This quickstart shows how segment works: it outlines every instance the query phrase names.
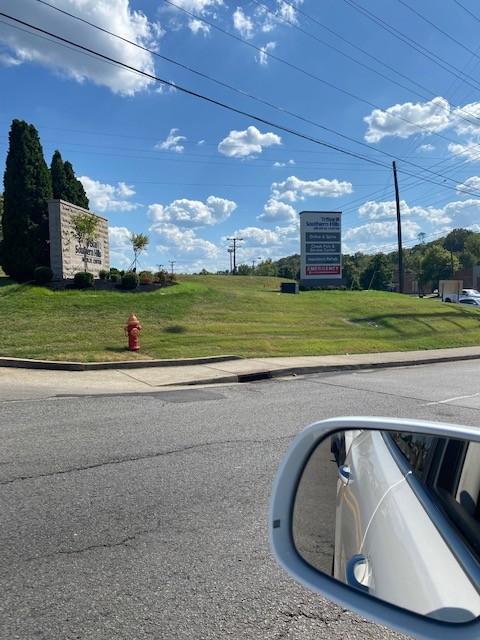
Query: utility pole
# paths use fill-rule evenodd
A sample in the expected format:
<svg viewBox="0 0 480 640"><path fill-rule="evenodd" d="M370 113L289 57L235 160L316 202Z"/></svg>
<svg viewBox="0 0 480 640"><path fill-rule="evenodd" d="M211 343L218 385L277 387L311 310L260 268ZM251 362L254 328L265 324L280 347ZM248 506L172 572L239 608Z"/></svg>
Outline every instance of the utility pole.
<svg viewBox="0 0 480 640"><path fill-rule="evenodd" d="M262 259L261 257L257 257L257 258L252 260L252 268L254 271L256 263L257 260L261 260Z"/></svg>
<svg viewBox="0 0 480 640"><path fill-rule="evenodd" d="M170 262L169 260L171 267L171 274L173 277L174 273L174 266L176 262L177 261L172 260Z"/></svg>
<svg viewBox="0 0 480 640"><path fill-rule="evenodd" d="M243 238L234 237L232 238L228 238L226 239L233 242L233 248L232 246L233 252L233 274L237 273L236 272L236 257L237 243L243 241Z"/></svg>
<svg viewBox="0 0 480 640"><path fill-rule="evenodd" d="M162 269L164 265L162 264L157 264L157 265L159 272L163 270Z"/></svg>
<svg viewBox="0 0 480 640"><path fill-rule="evenodd" d="M403 261L402 235L401 222L400 200L396 164L394 160L392 164L394 180L396 204L397 227L398 245L398 263L399 285L399 292L404 294L404 284Z"/></svg>
<svg viewBox="0 0 480 640"><path fill-rule="evenodd" d="M232 261L233 247L229 247L227 250L229 254L230 260L230 274L232 274Z"/></svg>

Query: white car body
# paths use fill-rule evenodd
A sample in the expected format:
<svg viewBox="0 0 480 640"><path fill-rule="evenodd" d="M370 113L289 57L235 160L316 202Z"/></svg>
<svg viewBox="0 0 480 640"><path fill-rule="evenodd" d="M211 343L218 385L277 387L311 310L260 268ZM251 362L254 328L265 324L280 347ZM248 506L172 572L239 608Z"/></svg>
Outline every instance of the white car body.
<svg viewBox="0 0 480 640"><path fill-rule="evenodd" d="M480 306L480 297L460 297L458 301L461 304L466 304L470 306Z"/></svg>
<svg viewBox="0 0 480 640"><path fill-rule="evenodd" d="M459 294L453 293L449 293L444 295L443 302L455 303L460 301L461 299L470 298L480 299L480 292L475 289L462 289Z"/></svg>
<svg viewBox="0 0 480 640"><path fill-rule="evenodd" d="M427 513L407 480L407 476L398 465L380 431L353 431L345 443L346 457L344 463L348 468L350 479L338 480L337 495L334 576L344 582L362 588L370 594L418 613L452 621L452 609L458 622L470 620L480 615L480 596ZM475 478L469 477L478 492L480 470L475 468Z"/></svg>

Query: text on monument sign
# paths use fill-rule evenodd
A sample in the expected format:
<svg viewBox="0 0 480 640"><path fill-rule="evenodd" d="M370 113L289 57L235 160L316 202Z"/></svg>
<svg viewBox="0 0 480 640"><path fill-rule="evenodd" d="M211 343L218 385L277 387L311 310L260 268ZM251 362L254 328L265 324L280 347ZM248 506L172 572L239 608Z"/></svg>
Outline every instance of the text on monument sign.
<svg viewBox="0 0 480 640"><path fill-rule="evenodd" d="M342 277L341 260L341 212L325 212L305 211L300 213L301 249L301 280L316 279L338 279Z"/></svg>

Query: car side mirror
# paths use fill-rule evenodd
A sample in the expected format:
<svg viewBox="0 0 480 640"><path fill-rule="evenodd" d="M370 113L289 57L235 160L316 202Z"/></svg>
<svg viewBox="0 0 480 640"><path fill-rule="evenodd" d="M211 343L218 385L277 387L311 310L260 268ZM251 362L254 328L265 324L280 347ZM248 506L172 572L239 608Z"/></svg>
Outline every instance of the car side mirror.
<svg viewBox="0 0 480 640"><path fill-rule="evenodd" d="M294 439L277 474L272 495L269 526L272 548L279 563L301 583L343 606L371 619L418 638L472 639L480 636L480 429L446 424L364 417L332 419L311 425Z"/></svg>

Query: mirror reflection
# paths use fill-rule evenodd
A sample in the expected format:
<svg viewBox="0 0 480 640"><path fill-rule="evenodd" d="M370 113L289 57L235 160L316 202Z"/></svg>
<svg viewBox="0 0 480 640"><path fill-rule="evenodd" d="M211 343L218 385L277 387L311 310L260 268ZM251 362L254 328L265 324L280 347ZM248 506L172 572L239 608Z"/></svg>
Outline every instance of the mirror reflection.
<svg viewBox="0 0 480 640"><path fill-rule="evenodd" d="M299 482L292 517L292 535L297 552L308 564L352 587L408 610L449 622L464 622L480 616L479 574L480 546L480 443L411 433L351 430L336 433L317 447L309 458Z"/></svg>

